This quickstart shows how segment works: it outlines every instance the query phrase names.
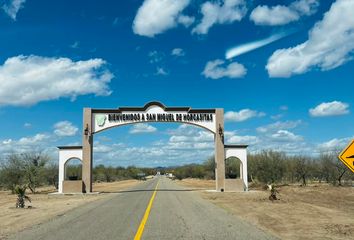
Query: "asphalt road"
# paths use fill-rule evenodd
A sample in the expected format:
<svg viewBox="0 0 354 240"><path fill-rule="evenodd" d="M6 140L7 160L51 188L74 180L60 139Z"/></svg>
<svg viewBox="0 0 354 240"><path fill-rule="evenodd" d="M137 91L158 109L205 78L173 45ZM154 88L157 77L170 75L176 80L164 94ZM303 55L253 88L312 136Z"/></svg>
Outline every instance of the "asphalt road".
<svg viewBox="0 0 354 240"><path fill-rule="evenodd" d="M77 208L48 222L38 225L9 237L9 239L19 239L23 240L32 239L38 240L42 239L49 240L84 239L86 240L115 239L154 239L216 239L221 240L234 239L276 239L257 228L228 213L224 210L201 198L198 193L181 187L165 177L159 177L140 184L126 191L122 191L108 199L97 201Z"/></svg>

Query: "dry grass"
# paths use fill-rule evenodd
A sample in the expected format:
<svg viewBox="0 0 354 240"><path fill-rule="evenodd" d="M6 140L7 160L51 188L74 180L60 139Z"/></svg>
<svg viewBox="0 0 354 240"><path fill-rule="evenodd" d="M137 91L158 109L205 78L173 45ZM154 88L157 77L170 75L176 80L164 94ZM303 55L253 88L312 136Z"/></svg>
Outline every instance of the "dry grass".
<svg viewBox="0 0 354 240"><path fill-rule="evenodd" d="M16 209L15 206L17 196L7 191L0 191L0 239L4 238L7 235L22 230L26 228L46 221L56 216L59 216L72 209L81 205L110 196L109 194L76 195L61 195L57 196L49 195L46 193L55 192L55 189L51 187L48 187L39 189L40 193L35 195L29 194L30 198L32 199L32 203L26 202L26 206L32 206L32 208ZM137 184L140 183L136 180L125 180L127 181L122 181L110 183L100 183L94 184L93 189L94 191L107 192L117 192Z"/></svg>
<svg viewBox="0 0 354 240"><path fill-rule="evenodd" d="M354 239L354 188L350 187L335 187L324 184L318 184L305 187L295 186L285 186L279 188L279 193L280 200L272 202L268 200L269 192L262 190L255 190L244 193L223 193L201 192L202 197L257 226L262 229L284 239ZM214 189L214 181L187 179L178 183L190 187Z"/></svg>
<svg viewBox="0 0 354 240"><path fill-rule="evenodd" d="M215 181L211 180L193 179L187 178L189 179L177 180L176 179L176 183L177 183L183 186L190 188L198 189L203 190L211 190L215 189Z"/></svg>
<svg viewBox="0 0 354 240"><path fill-rule="evenodd" d="M93 186L93 192L117 192L125 189L140 183L138 180L125 180L123 181L114 182L108 183L103 183L105 182L99 183L94 183Z"/></svg>

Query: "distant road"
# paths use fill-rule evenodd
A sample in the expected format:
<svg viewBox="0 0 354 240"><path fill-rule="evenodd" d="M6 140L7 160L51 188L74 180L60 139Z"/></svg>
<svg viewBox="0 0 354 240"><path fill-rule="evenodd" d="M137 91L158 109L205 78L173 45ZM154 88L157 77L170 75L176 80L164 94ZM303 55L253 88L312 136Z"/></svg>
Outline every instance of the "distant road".
<svg viewBox="0 0 354 240"><path fill-rule="evenodd" d="M225 240L246 239L276 239L257 228L228 213L224 210L203 199L195 192L179 186L172 181L163 177L158 177L140 184L126 191L121 192L108 199L100 200L75 209L46 223L31 228L9 237L9 239L58 240L77 239L81 240L138 239L165 240L170 239L210 239Z"/></svg>

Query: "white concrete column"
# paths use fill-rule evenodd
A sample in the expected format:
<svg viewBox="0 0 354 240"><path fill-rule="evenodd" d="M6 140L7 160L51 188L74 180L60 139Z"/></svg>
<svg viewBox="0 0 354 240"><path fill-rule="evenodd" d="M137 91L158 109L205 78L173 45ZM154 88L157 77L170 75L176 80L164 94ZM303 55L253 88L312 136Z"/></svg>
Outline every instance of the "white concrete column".
<svg viewBox="0 0 354 240"><path fill-rule="evenodd" d="M247 163L247 145L225 145L225 158L234 157L238 158L241 162L240 167L240 178L242 179L243 183L244 191L248 191L248 182Z"/></svg>
<svg viewBox="0 0 354 240"><path fill-rule="evenodd" d="M248 179L247 164L247 151L246 153L243 157L244 159L242 161L242 171L243 175L242 179L244 184L244 191L248 191Z"/></svg>
<svg viewBox="0 0 354 240"><path fill-rule="evenodd" d="M58 178L59 176L58 183L58 191L59 193L63 193L63 183L65 175L65 160L63 163L63 160L59 158L59 174ZM60 149L59 151L59 156L60 154Z"/></svg>
<svg viewBox="0 0 354 240"><path fill-rule="evenodd" d="M76 158L82 161L82 146L60 146L62 147L58 147L59 151L59 167L58 186L58 191L59 193L63 193L63 183L65 176L65 165L68 160Z"/></svg>

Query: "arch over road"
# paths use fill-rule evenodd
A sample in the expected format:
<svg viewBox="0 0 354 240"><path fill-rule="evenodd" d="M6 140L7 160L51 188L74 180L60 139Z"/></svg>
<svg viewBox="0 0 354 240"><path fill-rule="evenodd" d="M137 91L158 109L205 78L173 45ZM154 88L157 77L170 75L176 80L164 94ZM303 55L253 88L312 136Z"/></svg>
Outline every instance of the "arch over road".
<svg viewBox="0 0 354 240"><path fill-rule="evenodd" d="M193 109L189 107L167 107L159 102L150 102L142 107L122 107L115 109L100 109L84 108L83 115L83 130L82 147L59 147L59 193L67 192L65 188L64 173L64 168L65 162L70 158L74 158L82 159L82 192L88 193L92 192L92 178L93 156L93 140L94 134L111 128L131 124L153 122L191 124L206 129L214 134L215 156L215 167L216 191L225 191L225 158L224 135L224 111L222 108L208 109ZM243 171L247 183L247 157L237 156L242 162L242 166L246 165L246 171ZM76 185L76 189L80 188ZM247 187L243 189L247 190ZM238 154L239 152L233 153Z"/></svg>

